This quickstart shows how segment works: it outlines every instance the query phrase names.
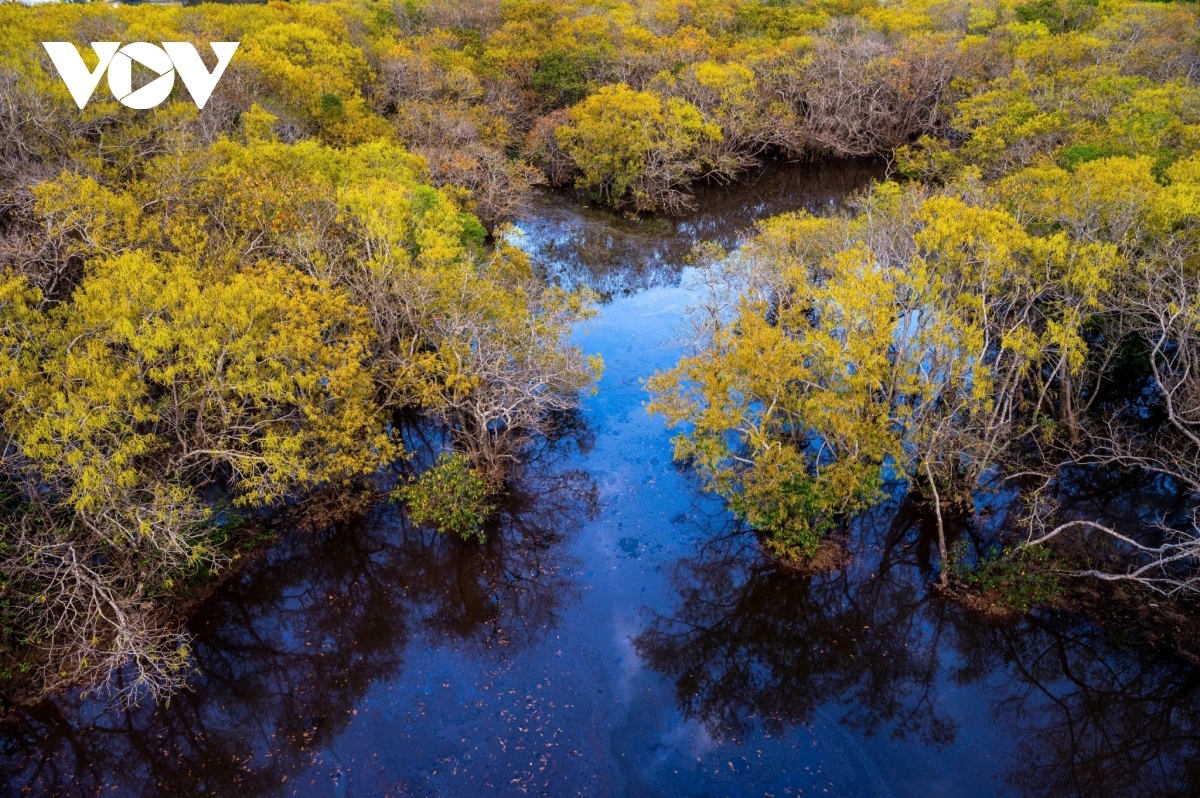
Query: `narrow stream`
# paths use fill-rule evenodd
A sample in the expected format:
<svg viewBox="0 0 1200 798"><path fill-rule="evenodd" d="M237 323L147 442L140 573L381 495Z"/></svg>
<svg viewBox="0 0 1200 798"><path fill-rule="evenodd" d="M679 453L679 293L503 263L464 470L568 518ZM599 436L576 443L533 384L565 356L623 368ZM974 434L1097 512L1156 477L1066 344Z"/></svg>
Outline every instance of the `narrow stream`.
<svg viewBox="0 0 1200 798"><path fill-rule="evenodd" d="M188 689L165 705L119 710L77 691L13 713L0 727L0 780L12 795L422 796L533 795L568 796L1080 796L1200 795L1200 668L1112 640L1080 620L1047 613L998 620L972 613L930 593L930 525L904 506L883 506L856 525L851 565L830 576L805 576L772 563L711 496L671 460L670 433L643 408L642 378L675 362L674 333L691 298L683 259L694 241L714 239L731 246L755 219L799 207L824 212L880 174L877 164L777 167L745 185L702 192L698 212L679 221L628 221L551 194L540 198L521 223L519 240L550 279L593 286L607 301L580 341L605 357L606 373L573 435L537 454L481 548L413 527L389 504L332 527L288 530L276 547L224 584L191 620L197 670Z"/></svg>

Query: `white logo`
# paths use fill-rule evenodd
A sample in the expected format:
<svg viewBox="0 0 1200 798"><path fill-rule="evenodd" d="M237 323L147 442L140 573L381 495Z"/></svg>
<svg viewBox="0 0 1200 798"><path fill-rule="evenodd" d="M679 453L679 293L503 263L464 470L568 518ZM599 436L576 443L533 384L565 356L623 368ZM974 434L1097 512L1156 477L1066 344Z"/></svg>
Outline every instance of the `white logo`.
<svg viewBox="0 0 1200 798"><path fill-rule="evenodd" d="M92 47L98 59L96 70L89 71L75 46L68 42L44 42L43 45L79 108L84 109L106 69L109 88L115 98L125 106L136 109L151 109L165 100L173 89L176 71L199 109L203 108L238 47L239 42L215 42L210 45L217 58L217 65L210 73L192 44L181 42L163 42L161 47L145 42L125 44L110 42L92 42ZM134 60L160 75L136 90L132 90L132 68Z"/></svg>

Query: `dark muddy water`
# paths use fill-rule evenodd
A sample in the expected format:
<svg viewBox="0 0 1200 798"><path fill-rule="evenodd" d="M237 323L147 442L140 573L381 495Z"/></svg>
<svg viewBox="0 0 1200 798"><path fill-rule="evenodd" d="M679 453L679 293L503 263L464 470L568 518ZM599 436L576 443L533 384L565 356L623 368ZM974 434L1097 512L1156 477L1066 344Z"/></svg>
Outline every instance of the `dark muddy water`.
<svg viewBox="0 0 1200 798"><path fill-rule="evenodd" d="M413 796L541 795L562 796L773 796L1200 795L1200 669L1132 647L1076 619L1048 614L988 621L930 593L930 524L907 506L883 506L855 526L852 564L832 576L808 577L774 565L672 459L668 431L644 412L641 378L676 361L670 340L691 297L679 265L694 239L717 238L730 245L755 218L794 208L826 209L879 173L872 164L782 168L749 185L703 194L701 211L680 222L631 222L544 196L521 224L523 242L550 277L591 285L611 299L580 342L606 359L606 376L573 435L537 455L480 548L414 528L389 505L330 528L292 529L274 549L222 586L192 619L197 671L191 687L163 706L119 710L76 692L15 713L1 728L0 776L10 794Z"/></svg>

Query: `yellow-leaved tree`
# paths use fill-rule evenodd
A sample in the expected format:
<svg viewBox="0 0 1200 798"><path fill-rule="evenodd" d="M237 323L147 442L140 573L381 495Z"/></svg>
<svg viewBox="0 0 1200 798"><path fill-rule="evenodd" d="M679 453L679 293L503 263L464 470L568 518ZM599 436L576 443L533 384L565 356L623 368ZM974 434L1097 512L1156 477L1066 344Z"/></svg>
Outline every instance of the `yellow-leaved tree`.
<svg viewBox="0 0 1200 798"><path fill-rule="evenodd" d="M694 104L678 98L663 99L654 93L634 91L623 83L602 89L570 109L567 123L556 129L557 142L573 160L580 173L575 185L589 190L602 200L618 205L628 203L638 210L678 211L688 205L687 186L710 166L706 144L721 141L722 135L719 125L706 121Z"/></svg>
<svg viewBox="0 0 1200 798"><path fill-rule="evenodd" d="M942 513L967 504L980 476L1010 453L1010 445L1056 403L1065 425L1074 424L1072 380L1086 382L1087 361L1082 332L1103 311L1099 299L1123 263L1113 245L1072 243L1063 235L1031 236L1007 212L885 184L875 189L856 218L817 219L803 214L779 216L759 225L754 236L736 252L704 251L700 278L708 297L693 316L692 353L648 382L652 409L686 430L675 439L678 458L693 461L750 525L768 532L774 546L784 554L814 554L823 534L878 499L886 477L905 478L936 505L942 552L946 555Z"/></svg>
<svg viewBox="0 0 1200 798"><path fill-rule="evenodd" d="M25 495L6 532L3 566L13 622L28 642L45 647L47 656L37 664L46 685L104 677L130 658L139 666L134 690L168 690L181 666L182 643L149 600L200 573L217 570L229 558L210 519L216 508L200 492L207 483L225 485L235 503L256 506L272 503L298 488L345 480L374 471L397 453L376 406L366 344L371 328L344 294L288 268L265 262L242 272L209 271L186 259L158 256L138 250L94 263L68 302L37 308L39 293L18 276L6 278L2 320L6 344L3 425L12 437L12 464L41 487Z"/></svg>

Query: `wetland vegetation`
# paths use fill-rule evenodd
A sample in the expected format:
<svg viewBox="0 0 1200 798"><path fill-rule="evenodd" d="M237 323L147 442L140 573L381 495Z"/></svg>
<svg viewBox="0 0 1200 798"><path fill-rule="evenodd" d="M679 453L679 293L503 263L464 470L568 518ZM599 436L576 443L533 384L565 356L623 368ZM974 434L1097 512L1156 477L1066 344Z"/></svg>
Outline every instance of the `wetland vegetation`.
<svg viewBox="0 0 1200 798"><path fill-rule="evenodd" d="M805 0L801 2L340 0L318 4L140 6L0 4L0 692L15 718L3 765L16 780L55 793L121 782L128 791L181 790L202 769L218 791L279 782L341 745L350 723L326 719L379 689L403 685L409 640L454 640L447 672L463 677L472 656L498 674L523 655L528 674L493 677L515 691L540 689L564 627L620 618L633 680L655 678L646 711L721 745L794 737L838 704L855 741L837 754L859 761L876 730L939 750L972 724L937 696L957 684L1013 722L1029 771L998 776L996 790L1032 794L1192 791L1200 528L1200 26L1192 4L1096 0ZM180 90L158 108L136 112L100 95L79 110L40 44L58 41L114 41L242 42L203 111ZM557 760L551 772L582 792L688 788L646 760L600 772ZM169 736L178 771L144 759L125 775L110 772L148 739ZM777 750L768 771L729 788L780 787L789 755ZM334 664L328 677L297 641L319 631ZM116 745L79 728L82 716L130 729ZM842 791L878 787L878 772L847 764ZM258 716L280 739L249 742L232 730ZM566 651L586 658L613 645L581 632ZM656 504L626 495L662 484L677 494ZM223 768L264 751L281 755L269 767ZM386 765L393 787L434 777ZM209 726L226 753L198 746L196 729ZM60 771L34 753L76 750ZM1091 744L1074 735L1081 714L1095 728Z"/></svg>

